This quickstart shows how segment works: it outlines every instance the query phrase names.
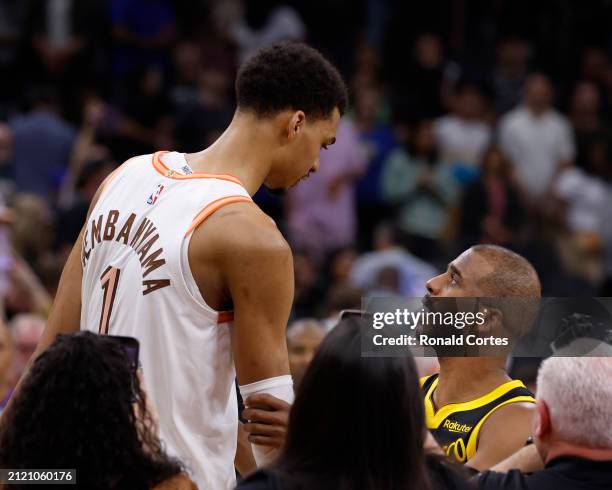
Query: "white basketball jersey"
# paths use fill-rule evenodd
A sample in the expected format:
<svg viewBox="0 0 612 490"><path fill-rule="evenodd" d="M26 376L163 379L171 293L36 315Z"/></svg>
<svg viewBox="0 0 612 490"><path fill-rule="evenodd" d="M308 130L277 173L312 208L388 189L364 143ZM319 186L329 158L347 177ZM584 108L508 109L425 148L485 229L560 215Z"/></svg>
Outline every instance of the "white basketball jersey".
<svg viewBox="0 0 612 490"><path fill-rule="evenodd" d="M249 195L235 176L192 173L183 155L175 152L159 152L154 155L137 156L123 164L108 181L86 224L81 257L83 266L81 328L94 332L136 337L140 343L140 358L147 392L159 417L161 437L169 453L179 457L191 471L200 489L231 489L235 483L234 462L238 422L234 367L230 343L231 313L215 311L204 302L192 275L188 261L188 245L194 228L222 205L238 201L252 201Z"/></svg>

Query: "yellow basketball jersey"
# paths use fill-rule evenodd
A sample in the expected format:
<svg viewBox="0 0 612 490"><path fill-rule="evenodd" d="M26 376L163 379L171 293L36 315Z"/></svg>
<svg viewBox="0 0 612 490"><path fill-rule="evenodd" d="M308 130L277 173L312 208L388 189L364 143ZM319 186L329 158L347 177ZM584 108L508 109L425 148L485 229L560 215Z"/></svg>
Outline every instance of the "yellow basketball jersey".
<svg viewBox="0 0 612 490"><path fill-rule="evenodd" d="M523 402L535 403L534 396L520 380L513 380L499 386L490 392L474 400L461 403L451 404L442 407L436 412L434 408L432 397L438 383L438 374L420 379L420 384L424 394L426 425L438 443L446 454L460 462L464 463L470 460L477 451L479 433L484 423L492 413L501 407L510 403Z"/></svg>

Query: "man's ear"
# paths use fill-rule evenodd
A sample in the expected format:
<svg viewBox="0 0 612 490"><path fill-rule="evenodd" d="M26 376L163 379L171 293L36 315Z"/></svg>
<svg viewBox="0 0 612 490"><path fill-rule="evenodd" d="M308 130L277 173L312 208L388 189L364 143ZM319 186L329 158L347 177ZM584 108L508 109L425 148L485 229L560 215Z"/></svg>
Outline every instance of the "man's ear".
<svg viewBox="0 0 612 490"><path fill-rule="evenodd" d="M548 407L545 401L538 399L536 402L536 414L534 418L533 429L533 435L541 439L542 437L547 435L551 431L551 426L550 415Z"/></svg>
<svg viewBox="0 0 612 490"><path fill-rule="evenodd" d="M478 325L478 334L481 336L487 336L494 335L499 332L500 332L503 324L503 314L500 309L484 306L480 308L479 312L484 319L484 323L482 325Z"/></svg>
<svg viewBox="0 0 612 490"><path fill-rule="evenodd" d="M287 123L287 135L290 140L297 136L302 129L305 123L305 112L299 110L292 113Z"/></svg>

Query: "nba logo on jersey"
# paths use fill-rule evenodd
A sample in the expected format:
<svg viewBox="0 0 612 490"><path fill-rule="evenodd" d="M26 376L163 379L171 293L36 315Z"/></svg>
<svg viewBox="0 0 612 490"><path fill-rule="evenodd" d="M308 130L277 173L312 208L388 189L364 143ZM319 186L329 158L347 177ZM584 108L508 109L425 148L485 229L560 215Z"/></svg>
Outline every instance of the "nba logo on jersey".
<svg viewBox="0 0 612 490"><path fill-rule="evenodd" d="M151 205L155 204L163 190L164 190L164 186L162 184L158 184L157 186L157 190L151 194L147 200L147 204Z"/></svg>

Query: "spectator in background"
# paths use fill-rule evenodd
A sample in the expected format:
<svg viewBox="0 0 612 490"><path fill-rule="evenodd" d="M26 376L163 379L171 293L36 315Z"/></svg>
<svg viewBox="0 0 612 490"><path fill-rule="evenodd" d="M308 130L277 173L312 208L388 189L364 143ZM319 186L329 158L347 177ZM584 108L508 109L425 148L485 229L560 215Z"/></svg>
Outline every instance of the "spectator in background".
<svg viewBox="0 0 612 490"><path fill-rule="evenodd" d="M167 455L160 442L154 417L150 410L138 376L123 347L111 339L82 332L69 336L59 335L52 345L36 359L11 403L11 409L1 421L0 432L0 466L15 468L75 468L79 486L93 490L114 489L194 490L196 486L184 474L180 463Z"/></svg>
<svg viewBox="0 0 612 490"><path fill-rule="evenodd" d="M56 236L56 247L60 255L66 260L86 220L87 214L95 194L104 180L116 167L116 163L108 158L102 158L86 162L80 170L75 184L74 195L71 203L64 209L59 212L57 220L57 229L62 231Z"/></svg>
<svg viewBox="0 0 612 490"><path fill-rule="evenodd" d="M533 425L533 437L535 444L517 452L517 459L502 463L501 471L509 471L505 474L489 470L479 475L477 488L481 490L575 490L602 490L612 487L612 432L608 429L612 416L612 360L608 357L551 357L543 362L538 374L537 389L537 410ZM546 466L541 468L542 461Z"/></svg>
<svg viewBox="0 0 612 490"><path fill-rule="evenodd" d="M299 318L311 316L320 304L324 296L324 286L319 275L319 270L312 256L306 251L295 250L293 254L294 274L295 283L294 298L292 313L292 318Z"/></svg>
<svg viewBox="0 0 612 490"><path fill-rule="evenodd" d="M521 203L512 172L512 168L500 150L496 147L490 147L483 157L479 178L467 187L462 197L459 209L460 218L459 235L459 248L464 249L478 243L489 243L512 248L518 244L520 229L525 217L524 210Z"/></svg>
<svg viewBox="0 0 612 490"><path fill-rule="evenodd" d="M19 192L32 192L45 199L53 198L53 192L59 188L59 184L70 160L77 133L74 127L63 120L61 116L57 96L54 90L49 87L38 87L33 89L30 95L31 103L31 109L27 114L14 118L10 122L13 137L12 172L16 187Z"/></svg>
<svg viewBox="0 0 612 490"><path fill-rule="evenodd" d="M293 380L295 391L298 390L305 373L317 350L324 338L326 333L325 327L319 321L309 318L295 321L287 327L287 344L289 357L290 369Z"/></svg>
<svg viewBox="0 0 612 490"><path fill-rule="evenodd" d="M443 103L447 103L448 95L448 88L455 77L454 66L445 61L443 44L440 38L430 33L426 33L417 37L414 44L413 58L407 63L393 63L393 69L388 73L392 83L392 93L393 111L395 120L404 122L422 118L434 118L442 114L444 109Z"/></svg>
<svg viewBox="0 0 612 490"><path fill-rule="evenodd" d="M320 346L305 375L290 413L286 441L280 456L272 466L253 475L237 486L238 490L291 490L305 488L323 490L339 489L356 490L389 490L462 489L468 487L444 462L425 451L425 431L422 397L419 388L416 366L412 357L361 357L361 330L368 327L364 320L353 317L342 321L330 332ZM257 435L258 424L245 424L246 431ZM255 419L253 412L246 409L242 415L249 420Z"/></svg>
<svg viewBox="0 0 612 490"><path fill-rule="evenodd" d="M245 16L237 17L235 22L230 29L230 35L239 48L238 63L242 63L251 55L260 49L278 42L291 40L302 41L306 38L306 27L299 14L288 2L280 0L259 0L255 2L244 2L246 6Z"/></svg>
<svg viewBox="0 0 612 490"><path fill-rule="evenodd" d="M13 359L13 355L14 349L10 331L8 329L4 321L0 321L0 416L6 406L11 395L13 386L13 381L11 375L11 370Z"/></svg>
<svg viewBox="0 0 612 490"><path fill-rule="evenodd" d="M387 202L396 208L398 226L403 235L402 240L410 251L422 259L431 260L438 258L440 251L438 245L447 223L449 206L454 203L458 189L450 168L439 160L434 142L432 122L428 120L422 120L416 126L408 144L393 151L385 161L382 179L382 191Z"/></svg>
<svg viewBox="0 0 612 490"><path fill-rule="evenodd" d="M185 41L178 42L173 51L173 78L169 88L169 97L174 110L178 110L196 102L198 97L198 87L201 71L201 65L203 57L202 52L202 47L197 43Z"/></svg>
<svg viewBox="0 0 612 490"><path fill-rule="evenodd" d="M4 119L11 112L16 109L16 97L22 88L23 76L19 70L19 54L24 41L29 2L10 0L0 0L0 78L3 82L3 89L0 95L0 118Z"/></svg>
<svg viewBox="0 0 612 490"><path fill-rule="evenodd" d="M187 152L193 152L200 151L203 145L207 146L216 140L231 121L234 113L234 107L232 97L232 81L234 74L229 67L219 63L199 62L200 66L196 91L194 100L186 100L177 107L176 114L176 124L174 130L174 138L178 147Z"/></svg>
<svg viewBox="0 0 612 490"><path fill-rule="evenodd" d="M515 36L511 36L502 40L498 45L496 49L496 64L492 76L491 83L494 96L494 104L496 115L501 116L513 109L520 103L524 85L528 75L528 68L529 46L525 40Z"/></svg>
<svg viewBox="0 0 612 490"><path fill-rule="evenodd" d="M131 69L126 77L127 98L121 101L121 106L128 118L141 127L154 132L156 136L170 117L170 103L166 91L166 79L163 71L159 65L140 65ZM160 144L154 140L154 144ZM171 141L165 143L171 145Z"/></svg>
<svg viewBox="0 0 612 490"><path fill-rule="evenodd" d="M329 254L323 271L324 276L329 280L328 288L332 288L350 284L350 272L355 261L359 258L359 254L355 248L349 245L335 250Z"/></svg>
<svg viewBox="0 0 612 490"><path fill-rule="evenodd" d="M575 155L573 134L568 120L553 108L553 88L548 78L542 74L533 74L527 79L522 105L510 112L501 120L499 130L499 141L502 150L513 166L518 182L530 201L537 201L550 192L552 184L560 169L571 164Z"/></svg>
<svg viewBox="0 0 612 490"><path fill-rule="evenodd" d="M109 27L108 2L104 0L89 0L85 2L76 0L38 0L30 3L30 38L36 61L34 79L46 83L52 83L59 92L59 99L66 114L72 119L78 117L78 96L86 85L96 84L95 76L101 74L104 55L102 51L107 47L106 38Z"/></svg>
<svg viewBox="0 0 612 490"><path fill-rule="evenodd" d="M610 209L612 209L612 185L601 177L604 173L609 172L608 165L609 161L606 157L606 142L599 142L604 144L604 157L599 159L597 154L589 162L587 169L572 167L563 170L556 181L554 187L554 194L561 202L563 211L562 216L565 233L559 236L557 243L561 258L567 271L578 277L584 278L594 285L599 285L602 280L602 267L601 258L606 225L610 218Z"/></svg>
<svg viewBox="0 0 612 490"><path fill-rule="evenodd" d="M587 81L596 84L599 90L603 90L606 84L607 72L610 65L610 60L606 52L606 50L598 46L587 46L582 52L580 56L580 68L579 79Z"/></svg>
<svg viewBox="0 0 612 490"><path fill-rule="evenodd" d="M381 176L384 162L387 156L397 146L392 127L381 119L381 114L384 108L383 94L380 86L367 82L365 83L357 83L354 89L354 116L361 140L367 149L368 161L367 171L358 181L357 190L359 237L360 242L364 247L369 248L373 231L377 225L388 213L388 207L384 202L381 191Z"/></svg>
<svg viewBox="0 0 612 490"><path fill-rule="evenodd" d="M337 142L321 153L319 170L310 176L308 181L290 190L286 202L285 215L287 219L289 240L293 247L307 250L319 264L333 250L350 245L356 240L357 224L355 193L355 180L365 172L367 163L367 155L365 147L361 144L357 130L351 120L342 120L337 131Z"/></svg>
<svg viewBox="0 0 612 490"><path fill-rule="evenodd" d="M433 266L411 254L397 243L394 230L386 225L382 225L376 230L374 251L362 254L354 264L350 276L353 285L363 290L366 295L379 287L379 280L381 272L386 269L395 269L399 277L399 294L408 297L421 297L426 293L425 284L430 277L438 274Z"/></svg>
<svg viewBox="0 0 612 490"><path fill-rule="evenodd" d="M458 184L467 184L476 178L478 165L491 140L491 127L485 117L485 106L482 93L476 85L465 83L459 83L451 100L451 113L436 120L433 127L435 141L441 160L453 167L453 173Z"/></svg>
<svg viewBox="0 0 612 490"><path fill-rule="evenodd" d="M362 306L362 298L363 294L362 290L348 283L346 284L338 284L330 288L327 293L321 315L323 324L327 332L331 331L338 322L342 311L347 310L359 310Z"/></svg>
<svg viewBox="0 0 612 490"><path fill-rule="evenodd" d="M85 100L85 103L82 109L82 120L72 152L69 167L66 172L63 179L57 202L57 206L62 210L69 208L78 199L76 187L84 167L89 161L110 159L111 152L108 147L103 146L97 142L97 127L100 122L104 112L104 105L96 97L92 97Z"/></svg>
<svg viewBox="0 0 612 490"><path fill-rule="evenodd" d="M576 143L576 164L589 172L589 153L591 145L597 140L602 139L608 139L612 138L610 130L606 127L601 118L601 98L597 86L592 82L582 81L575 88L571 100L570 112L569 116L574 130L574 135Z"/></svg>
<svg viewBox="0 0 612 490"><path fill-rule="evenodd" d="M37 315L36 314L18 314L10 321L9 326L12 335L15 352L15 355L11 377L14 384L16 384L28 363L33 353L45 327L45 319Z"/></svg>
<svg viewBox="0 0 612 490"><path fill-rule="evenodd" d="M48 253L54 241L53 230L53 218L51 208L46 200L36 195L23 193L25 194L17 194L13 200L12 206L15 216L15 222L12 231L12 242L17 253L29 264L36 268L44 255Z"/></svg>
<svg viewBox="0 0 612 490"><path fill-rule="evenodd" d="M115 42L115 75L119 77L120 82L124 82L129 70L142 65L147 66L156 65L165 70L169 67L172 46L176 38L176 17L172 0L113 0L111 4L111 13L113 33L113 38ZM130 96L119 92L120 96Z"/></svg>
<svg viewBox="0 0 612 490"><path fill-rule="evenodd" d="M11 129L9 125L5 123L0 123L0 179L10 181L12 174L12 164L11 162L13 150L13 137Z"/></svg>

